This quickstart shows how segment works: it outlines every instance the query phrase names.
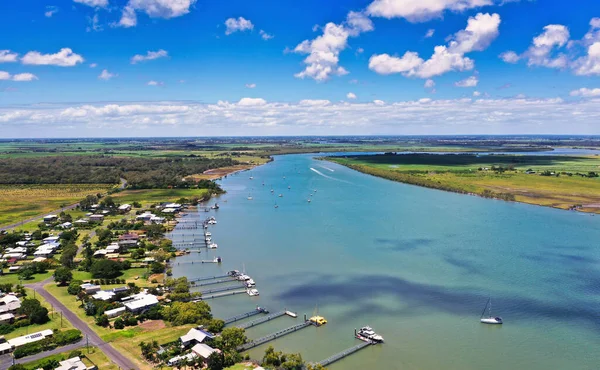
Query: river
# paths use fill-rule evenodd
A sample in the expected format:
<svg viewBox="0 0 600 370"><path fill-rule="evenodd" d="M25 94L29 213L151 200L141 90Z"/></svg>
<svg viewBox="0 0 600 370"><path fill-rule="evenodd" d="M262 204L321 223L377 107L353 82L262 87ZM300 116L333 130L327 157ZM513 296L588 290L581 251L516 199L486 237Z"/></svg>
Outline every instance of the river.
<svg viewBox="0 0 600 370"><path fill-rule="evenodd" d="M267 165L230 176L220 182L227 193L218 199L221 209L188 216L203 219L213 214L219 223L210 228L219 249L181 257L177 261L205 259L221 256L224 264L183 265L174 266L174 276L200 277L243 268L256 282L261 296L251 298L245 294L209 300L215 316L222 318L249 311L259 304L275 311L285 308L309 316L317 310L330 322L321 328L310 327L271 342L277 350L300 352L306 361L319 361L358 343L353 337L354 328L369 325L385 338L385 344L366 348L328 367L333 370L384 369L597 369L600 360L600 217L542 207L499 201L411 186L366 175L332 163L315 160L313 155L281 155ZM256 338L298 323L300 319L283 317L247 330L248 338ZM493 303L493 314L503 317L505 324L499 327L479 324L480 314L490 296ZM201 230L180 230L173 233L175 242L188 235ZM268 344L249 351L253 358L260 359Z"/></svg>

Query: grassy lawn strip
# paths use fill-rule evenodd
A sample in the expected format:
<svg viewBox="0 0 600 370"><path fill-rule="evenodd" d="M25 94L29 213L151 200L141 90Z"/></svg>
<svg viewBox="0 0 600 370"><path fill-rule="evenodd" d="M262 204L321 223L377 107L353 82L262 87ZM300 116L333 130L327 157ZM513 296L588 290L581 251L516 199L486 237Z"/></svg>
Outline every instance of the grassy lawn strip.
<svg viewBox="0 0 600 370"><path fill-rule="evenodd" d="M6 273L0 276L0 283L4 284L9 283L14 285L19 284L29 284L41 281L46 279L52 276L53 271L48 271L45 273L32 275L32 279L28 280L19 280L19 277L17 273Z"/></svg>
<svg viewBox="0 0 600 370"><path fill-rule="evenodd" d="M113 363L99 348L95 347L90 347L88 352L85 348L81 348L80 351L87 359L82 360L90 367L92 363L97 366L98 369L106 370L117 370L118 366ZM23 364L29 370L38 369L41 365L47 361L52 360L62 361L63 360L68 359L71 352L63 352L58 354L46 357L42 359Z"/></svg>
<svg viewBox="0 0 600 370"><path fill-rule="evenodd" d="M61 319L60 312L55 311L51 305L39 294L34 295L33 289L25 288L27 294L27 298L34 298L40 301L41 304L48 309L49 313L48 314L50 321L44 324L34 324L24 327L17 328L12 332L5 335L5 339L9 339L48 329L54 330L55 329L72 329L73 327L67 319L63 317L61 327Z"/></svg>
<svg viewBox="0 0 600 370"><path fill-rule="evenodd" d="M73 204L91 194L104 193L112 187L111 185L83 184L61 184L59 185L0 185L0 225L10 224L21 221L27 218L45 214L60 208L61 206Z"/></svg>

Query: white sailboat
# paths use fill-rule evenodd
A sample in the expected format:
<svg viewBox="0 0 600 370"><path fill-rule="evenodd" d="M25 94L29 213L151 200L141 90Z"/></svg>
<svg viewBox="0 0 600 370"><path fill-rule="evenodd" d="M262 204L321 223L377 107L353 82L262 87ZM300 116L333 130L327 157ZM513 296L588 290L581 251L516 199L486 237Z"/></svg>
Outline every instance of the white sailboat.
<svg viewBox="0 0 600 370"><path fill-rule="evenodd" d="M492 305L491 298L489 298L488 301L485 306L480 319L480 322L486 324L503 324L503 321L501 317L493 316L492 315ZM486 310L489 306L488 315L484 317Z"/></svg>

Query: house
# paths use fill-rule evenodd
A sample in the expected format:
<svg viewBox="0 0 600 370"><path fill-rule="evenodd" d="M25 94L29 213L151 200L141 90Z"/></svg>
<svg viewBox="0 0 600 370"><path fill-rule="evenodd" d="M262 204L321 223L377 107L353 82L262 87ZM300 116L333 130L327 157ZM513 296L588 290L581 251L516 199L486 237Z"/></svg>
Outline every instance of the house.
<svg viewBox="0 0 600 370"><path fill-rule="evenodd" d="M115 295L115 293L111 291L101 290L92 295L93 300L94 299L105 301L108 301L112 299Z"/></svg>
<svg viewBox="0 0 600 370"><path fill-rule="evenodd" d="M132 247L136 247L138 245L138 241L136 240L120 240L118 243L119 247L124 251L125 251Z"/></svg>
<svg viewBox="0 0 600 370"><path fill-rule="evenodd" d="M150 218L150 222L155 224L159 224L164 223L166 219L163 217L154 216Z"/></svg>
<svg viewBox="0 0 600 370"><path fill-rule="evenodd" d="M165 208L160 212L167 214L171 214L177 212L178 210L174 208Z"/></svg>
<svg viewBox="0 0 600 370"><path fill-rule="evenodd" d="M15 316L11 313L3 313L5 314L0 314L0 324L9 324L13 322Z"/></svg>
<svg viewBox="0 0 600 370"><path fill-rule="evenodd" d="M19 271L21 268L21 266L17 265L13 266L10 266L8 270L10 273L14 273Z"/></svg>
<svg viewBox="0 0 600 370"><path fill-rule="evenodd" d="M96 251L95 251L93 255L93 257L98 258L105 258L108 253L109 252L105 249L100 249Z"/></svg>
<svg viewBox="0 0 600 370"><path fill-rule="evenodd" d="M47 258L45 257L37 257L33 259L32 262L43 262L47 260Z"/></svg>
<svg viewBox="0 0 600 370"><path fill-rule="evenodd" d="M80 226L87 225L89 223L88 219L82 218L84 219L81 219L74 221L74 223L76 226Z"/></svg>
<svg viewBox="0 0 600 370"><path fill-rule="evenodd" d="M180 340L183 347L187 347L187 346L201 343L207 338L214 339L214 335L198 328L193 328L188 331L188 333L180 337Z"/></svg>
<svg viewBox="0 0 600 370"><path fill-rule="evenodd" d="M124 303L123 303L127 310L134 313L141 313L158 304L158 300L156 296L142 292L123 299Z"/></svg>
<svg viewBox="0 0 600 370"><path fill-rule="evenodd" d="M124 307L120 307L115 309L105 311L104 314L108 316L109 319L120 316L126 312L126 308Z"/></svg>
<svg viewBox="0 0 600 370"><path fill-rule="evenodd" d="M26 255L23 253L6 253L1 257L8 260L14 259L16 260L20 260L26 258Z"/></svg>
<svg viewBox="0 0 600 370"><path fill-rule="evenodd" d="M99 222L99 223L103 222L104 218L104 215L98 214L94 214L90 216L89 217L89 221L92 222Z"/></svg>
<svg viewBox="0 0 600 370"><path fill-rule="evenodd" d="M43 217L43 221L46 223L50 223L55 222L58 218L58 216L53 214L51 214Z"/></svg>
<svg viewBox="0 0 600 370"><path fill-rule="evenodd" d="M73 223L69 222L65 222L59 225L59 227L63 229L71 229L73 227Z"/></svg>
<svg viewBox="0 0 600 370"><path fill-rule="evenodd" d="M137 216L136 215L136 220L147 221L151 221L149 220L153 217L157 217L155 215L149 212L145 212L141 214Z"/></svg>
<svg viewBox="0 0 600 370"><path fill-rule="evenodd" d="M9 313L13 313L17 311L21 306L21 302L19 298L12 294L7 294L0 298L0 314Z"/></svg>
<svg viewBox="0 0 600 370"><path fill-rule="evenodd" d="M113 244L108 245L105 249L107 252L112 253L118 253L120 248L118 244L117 243L113 243Z"/></svg>
<svg viewBox="0 0 600 370"><path fill-rule="evenodd" d="M57 244L59 240L59 236L50 236L43 239L43 242L47 244Z"/></svg>
<svg viewBox="0 0 600 370"><path fill-rule="evenodd" d="M59 362L60 366L55 368L55 370L93 370L97 369L97 366L92 366L88 367L82 360L80 357L74 357L69 359L62 361Z"/></svg>
<svg viewBox="0 0 600 370"><path fill-rule="evenodd" d="M52 255L59 246L58 244L52 243L47 243L38 247L34 253L34 256L39 257L48 257L52 256Z"/></svg>
<svg viewBox="0 0 600 370"><path fill-rule="evenodd" d="M118 207L118 211L121 213L126 213L130 211L132 207L130 204L123 204Z"/></svg>
<svg viewBox="0 0 600 370"><path fill-rule="evenodd" d="M42 340L53 335L53 330L47 329L42 331L15 338L11 339L7 341L13 350L24 345Z"/></svg>
<svg viewBox="0 0 600 370"><path fill-rule="evenodd" d="M182 205L177 203L167 203L163 205L163 212L164 210L164 209L171 208L176 210L180 210L182 207Z"/></svg>
<svg viewBox="0 0 600 370"><path fill-rule="evenodd" d="M119 240L138 240L140 236L134 233L127 233L119 236Z"/></svg>
<svg viewBox="0 0 600 370"><path fill-rule="evenodd" d="M8 248L4 251L7 253L22 253L26 254L27 252L27 248L23 247L16 247L14 248Z"/></svg>
<svg viewBox="0 0 600 370"><path fill-rule="evenodd" d="M101 286L93 284L87 283L85 283L80 286L83 291L87 294L92 294L97 292L101 290Z"/></svg>
<svg viewBox="0 0 600 370"><path fill-rule="evenodd" d="M180 355L170 359L167 364L172 367L177 365L185 360L191 361L197 358L197 356L195 353L191 352L191 353L184 355Z"/></svg>
<svg viewBox="0 0 600 370"><path fill-rule="evenodd" d="M212 354L212 353L220 351L217 349L215 349L207 345L202 343L199 343L194 346L191 348L192 353L196 354L196 356L205 360Z"/></svg>

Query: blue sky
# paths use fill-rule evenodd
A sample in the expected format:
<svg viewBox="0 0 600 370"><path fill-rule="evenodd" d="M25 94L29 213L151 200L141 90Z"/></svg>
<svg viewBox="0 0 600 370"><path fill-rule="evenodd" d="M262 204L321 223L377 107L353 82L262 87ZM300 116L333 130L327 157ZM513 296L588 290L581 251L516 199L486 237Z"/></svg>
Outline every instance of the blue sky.
<svg viewBox="0 0 600 370"><path fill-rule="evenodd" d="M568 2L556 0L349 0L345 1L137 0L23 0L0 2L0 136L7 137L350 134L455 134L566 133L599 134L600 17L600 2Z"/></svg>

